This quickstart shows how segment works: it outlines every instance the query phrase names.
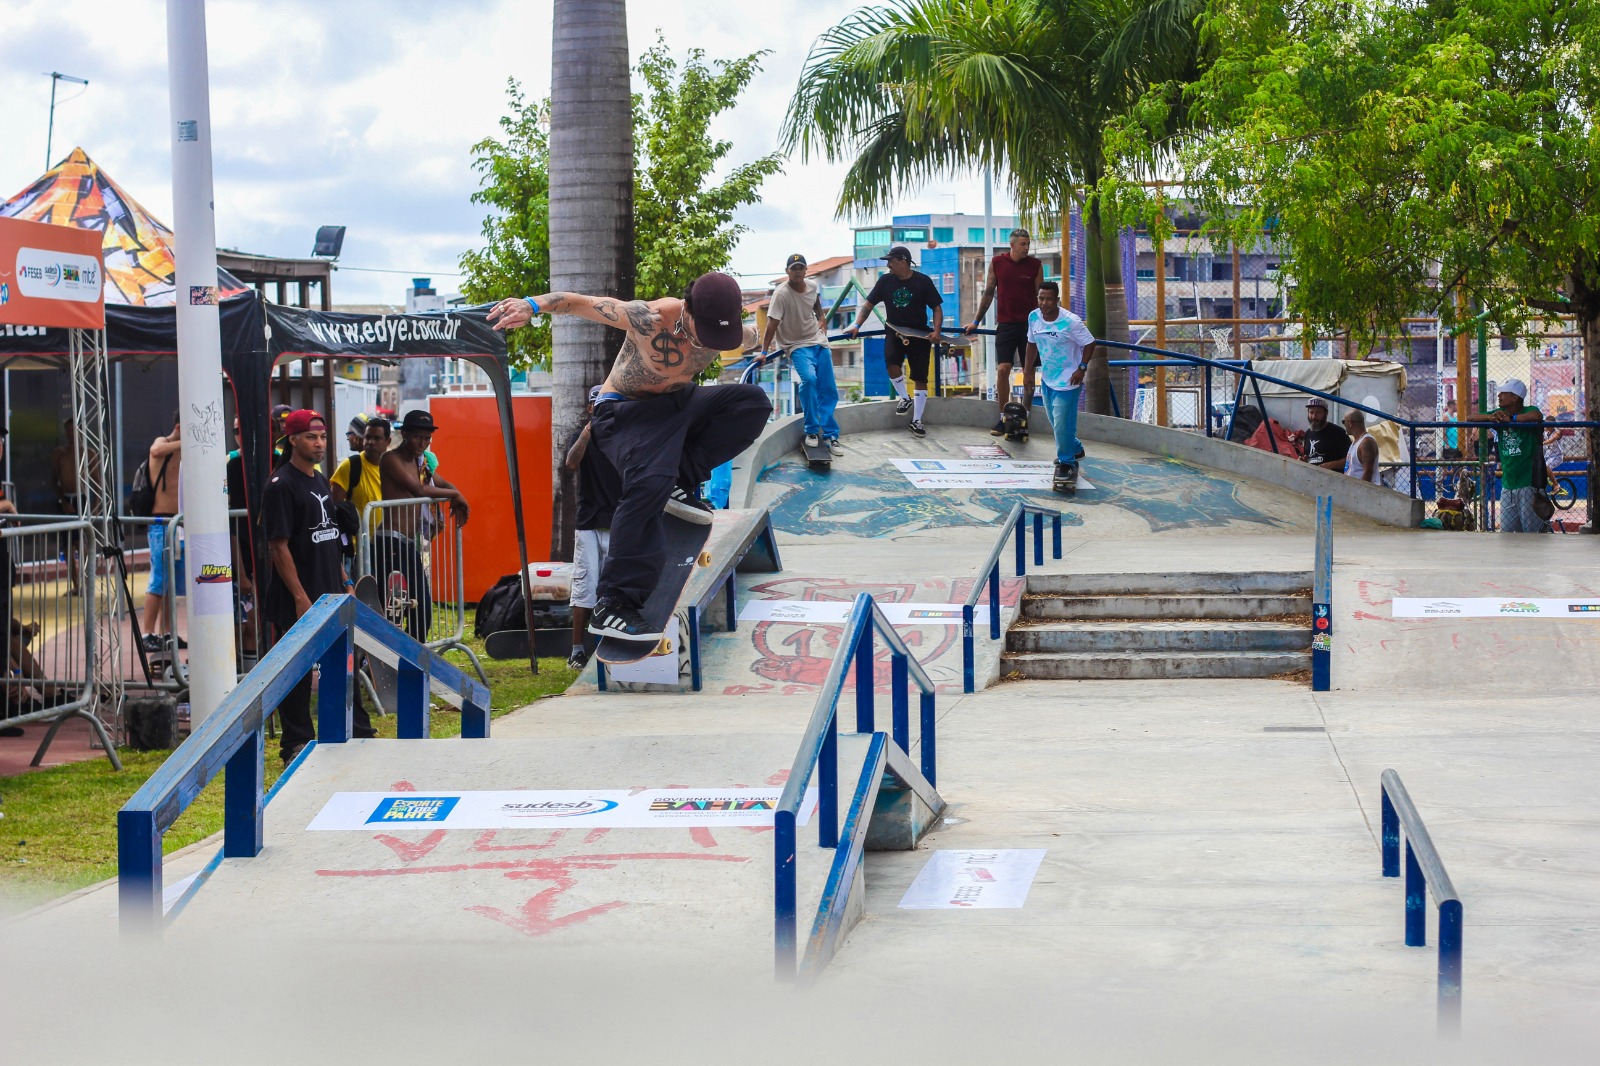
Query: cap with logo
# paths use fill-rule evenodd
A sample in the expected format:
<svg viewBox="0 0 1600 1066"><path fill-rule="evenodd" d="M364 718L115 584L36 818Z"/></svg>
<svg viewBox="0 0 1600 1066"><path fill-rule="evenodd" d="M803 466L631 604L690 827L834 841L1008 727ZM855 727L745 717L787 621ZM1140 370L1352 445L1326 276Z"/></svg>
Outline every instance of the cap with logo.
<svg viewBox="0 0 1600 1066"><path fill-rule="evenodd" d="M322 415L311 409L291 410L285 420L285 434L291 436L321 428L325 430L326 425Z"/></svg>
<svg viewBox="0 0 1600 1066"><path fill-rule="evenodd" d="M404 416L400 427L402 432L435 432L438 428L429 411L421 409L413 409Z"/></svg>
<svg viewBox="0 0 1600 1066"><path fill-rule="evenodd" d="M706 348L717 351L727 351L742 347L744 336L742 317L743 298L739 283L729 275L718 271L704 273L692 283L689 293L690 314L700 343Z"/></svg>
<svg viewBox="0 0 1600 1066"><path fill-rule="evenodd" d="M1326 410L1328 405L1323 398L1313 396L1307 400L1305 406L1308 408L1319 407Z"/></svg>
<svg viewBox="0 0 1600 1066"><path fill-rule="evenodd" d="M790 255L786 261L785 270L796 265L807 265L807 261L804 255L797 253Z"/></svg>
<svg viewBox="0 0 1600 1066"><path fill-rule="evenodd" d="M907 262L912 262L912 256L910 250L905 246L895 246L882 258L887 261L901 259Z"/></svg>

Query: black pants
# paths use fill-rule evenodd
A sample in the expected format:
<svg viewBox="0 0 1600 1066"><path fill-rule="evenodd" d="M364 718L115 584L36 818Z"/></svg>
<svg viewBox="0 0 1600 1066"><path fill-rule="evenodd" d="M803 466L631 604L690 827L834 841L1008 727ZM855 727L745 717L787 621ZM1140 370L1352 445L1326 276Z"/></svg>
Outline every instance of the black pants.
<svg viewBox="0 0 1600 1066"><path fill-rule="evenodd" d="M675 484L694 493L715 467L737 456L762 433L772 409L764 392L755 385L720 385L704 388L692 386L682 391L642 399L612 400L596 404L592 420L592 440L622 476L622 491L612 520L609 550L599 583L599 597L638 608L658 585L665 563L662 511Z"/></svg>
<svg viewBox="0 0 1600 1066"><path fill-rule="evenodd" d="M921 338L904 338L894 332L891 325L884 335L884 352L887 374L892 379L902 376L904 363L910 362L910 378L913 383L926 387L929 380L930 359L932 347L931 341Z"/></svg>
<svg viewBox="0 0 1600 1066"><path fill-rule="evenodd" d="M998 323L995 332L996 364L1019 366L1024 363L1027 343L1027 322L1018 323Z"/></svg>
<svg viewBox="0 0 1600 1066"><path fill-rule="evenodd" d="M381 601L387 606L390 598L391 574L398 573L404 577L407 598L413 601L412 605L401 612L397 623L414 639L425 643L432 617L431 586L423 564L421 552L415 539L399 531L379 529L372 539L374 559L374 574L378 581ZM390 511L391 516L402 512Z"/></svg>
<svg viewBox="0 0 1600 1066"><path fill-rule="evenodd" d="M313 674L308 670L295 687L285 696L276 709L279 721L280 752L286 761L294 750L317 738L310 710ZM369 738L378 735L372 726L359 681L352 685L354 702L352 728L352 736L356 738ZM281 626L278 634L280 638L289 627Z"/></svg>

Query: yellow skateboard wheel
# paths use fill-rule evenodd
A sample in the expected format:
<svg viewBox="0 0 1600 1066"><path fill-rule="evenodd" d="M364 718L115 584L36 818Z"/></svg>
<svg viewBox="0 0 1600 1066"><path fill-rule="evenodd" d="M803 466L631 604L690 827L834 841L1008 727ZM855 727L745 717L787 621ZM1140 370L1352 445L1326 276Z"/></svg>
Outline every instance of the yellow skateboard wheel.
<svg viewBox="0 0 1600 1066"><path fill-rule="evenodd" d="M707 551L702 551L699 556L697 561L697 565L702 567L709 566L712 560L711 554Z"/></svg>

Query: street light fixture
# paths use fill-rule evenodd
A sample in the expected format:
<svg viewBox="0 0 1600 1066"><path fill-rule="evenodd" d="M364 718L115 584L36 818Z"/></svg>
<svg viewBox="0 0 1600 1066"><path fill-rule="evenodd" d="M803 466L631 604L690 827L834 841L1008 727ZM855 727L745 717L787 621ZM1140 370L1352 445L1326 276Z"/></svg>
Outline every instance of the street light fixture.
<svg viewBox="0 0 1600 1066"><path fill-rule="evenodd" d="M56 93L57 85L61 80L85 86L89 84L89 80L57 72L48 72L47 76L52 78L51 98L47 139L47 147L45 169L50 169L52 157L53 127L54 112L56 105Z"/></svg>

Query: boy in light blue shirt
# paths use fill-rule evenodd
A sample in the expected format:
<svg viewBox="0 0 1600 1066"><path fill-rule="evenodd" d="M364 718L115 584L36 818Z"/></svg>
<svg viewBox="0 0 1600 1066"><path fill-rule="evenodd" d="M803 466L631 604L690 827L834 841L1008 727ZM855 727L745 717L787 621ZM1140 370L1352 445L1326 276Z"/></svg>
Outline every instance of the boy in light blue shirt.
<svg viewBox="0 0 1600 1066"><path fill-rule="evenodd" d="M1084 452L1076 435L1080 392L1087 365L1095 347L1095 338L1081 319L1061 307L1057 282L1042 282L1038 291L1039 309L1030 312L1027 323L1027 365L1039 364L1039 378L1057 445L1054 475L1057 480L1076 480L1078 460Z"/></svg>

